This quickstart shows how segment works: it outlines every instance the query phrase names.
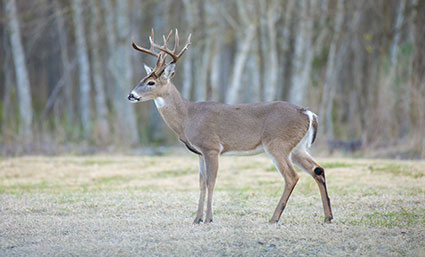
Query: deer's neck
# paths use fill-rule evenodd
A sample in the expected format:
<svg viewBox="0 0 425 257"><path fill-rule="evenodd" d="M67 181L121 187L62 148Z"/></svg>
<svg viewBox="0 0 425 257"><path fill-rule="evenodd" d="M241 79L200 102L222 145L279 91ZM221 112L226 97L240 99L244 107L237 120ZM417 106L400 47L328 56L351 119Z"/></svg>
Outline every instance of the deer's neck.
<svg viewBox="0 0 425 257"><path fill-rule="evenodd" d="M184 125L188 115L188 106L190 102L182 97L180 93L172 83L170 82L162 96L155 99L154 100L158 110L166 123L181 139L185 140L186 138L184 134Z"/></svg>

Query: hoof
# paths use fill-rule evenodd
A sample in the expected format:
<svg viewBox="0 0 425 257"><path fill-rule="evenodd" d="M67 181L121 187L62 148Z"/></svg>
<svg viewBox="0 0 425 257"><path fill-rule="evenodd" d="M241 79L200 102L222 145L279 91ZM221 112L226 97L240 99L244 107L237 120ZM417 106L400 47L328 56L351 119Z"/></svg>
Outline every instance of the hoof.
<svg viewBox="0 0 425 257"><path fill-rule="evenodd" d="M205 220L205 222L203 223L207 224L209 223L213 223L213 219L208 219L210 220Z"/></svg>
<svg viewBox="0 0 425 257"><path fill-rule="evenodd" d="M271 219L269 222L270 224L274 224L278 223L278 220Z"/></svg>
<svg viewBox="0 0 425 257"><path fill-rule="evenodd" d="M200 219L196 218L193 223L194 224L198 224L203 222L202 218L198 218Z"/></svg>
<svg viewBox="0 0 425 257"><path fill-rule="evenodd" d="M327 217L326 216L324 222L327 223L331 223L331 220L334 218L331 216Z"/></svg>

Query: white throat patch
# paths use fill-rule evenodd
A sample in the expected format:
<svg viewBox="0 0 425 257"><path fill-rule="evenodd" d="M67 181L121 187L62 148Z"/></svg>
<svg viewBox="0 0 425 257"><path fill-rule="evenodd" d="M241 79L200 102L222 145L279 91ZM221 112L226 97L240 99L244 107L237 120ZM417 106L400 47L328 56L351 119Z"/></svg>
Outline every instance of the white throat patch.
<svg viewBox="0 0 425 257"><path fill-rule="evenodd" d="M154 101L157 108L162 108L165 104L165 102L163 98L161 97L157 97L159 98L155 98Z"/></svg>

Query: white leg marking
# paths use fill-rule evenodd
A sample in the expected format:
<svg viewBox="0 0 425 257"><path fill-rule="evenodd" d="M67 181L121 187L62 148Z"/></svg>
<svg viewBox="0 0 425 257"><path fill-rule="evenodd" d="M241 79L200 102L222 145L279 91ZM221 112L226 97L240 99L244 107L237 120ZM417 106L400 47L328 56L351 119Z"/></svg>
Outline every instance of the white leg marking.
<svg viewBox="0 0 425 257"><path fill-rule="evenodd" d="M269 157L272 161L276 168L279 172L279 174L283 177L281 178L285 179L281 171L280 170L276 160L275 159L265 148L264 151Z"/></svg>
<svg viewBox="0 0 425 257"><path fill-rule="evenodd" d="M251 150L243 151L231 151L223 153L223 156L247 156L259 154L264 152L264 148L261 144L256 148ZM220 153L221 153L223 149L221 149L222 146L220 145Z"/></svg>

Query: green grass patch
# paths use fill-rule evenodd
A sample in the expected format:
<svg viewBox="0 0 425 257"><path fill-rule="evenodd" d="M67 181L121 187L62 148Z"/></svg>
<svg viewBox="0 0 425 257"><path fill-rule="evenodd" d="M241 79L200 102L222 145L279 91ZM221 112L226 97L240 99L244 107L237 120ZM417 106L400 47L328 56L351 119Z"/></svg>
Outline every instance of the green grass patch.
<svg viewBox="0 0 425 257"><path fill-rule="evenodd" d="M381 212L377 211L363 215L361 219L357 222L354 222L355 225L360 224L358 225L376 226L395 227L399 226L403 227L416 225L419 224L425 225L425 219L424 212L425 214L425 209L419 210L413 210L409 211L401 207L400 211Z"/></svg>
<svg viewBox="0 0 425 257"><path fill-rule="evenodd" d="M351 167L360 166L360 164L347 163L343 162L324 162L326 163L322 163L323 168L327 169L338 168L344 168Z"/></svg>
<svg viewBox="0 0 425 257"><path fill-rule="evenodd" d="M262 162L257 162L253 161L251 162L250 162L239 167L237 168L241 170L258 169L262 169L264 165Z"/></svg>
<svg viewBox="0 0 425 257"><path fill-rule="evenodd" d="M43 180L37 183L24 183L26 184L21 183L8 186L1 186L0 189L0 193L17 194L17 195L25 193L47 192L58 192L62 190L63 189L59 186L45 180Z"/></svg>
<svg viewBox="0 0 425 257"><path fill-rule="evenodd" d="M265 169L266 172L273 172L277 171L277 168L273 165ZM295 170L298 172L302 172L302 170L298 167L294 165Z"/></svg>
<svg viewBox="0 0 425 257"><path fill-rule="evenodd" d="M275 166L271 165L273 166L270 166L264 170L267 172L275 172L277 170Z"/></svg>
<svg viewBox="0 0 425 257"><path fill-rule="evenodd" d="M268 185L274 185L280 183L278 184L282 184L282 182L280 181L273 181L267 180L269 181L260 180L257 182L259 186Z"/></svg>
<svg viewBox="0 0 425 257"><path fill-rule="evenodd" d="M105 177L99 178L96 180L96 182L98 185L105 184L109 185L112 184L118 184L127 183L134 179L133 177L114 176L113 176L109 177Z"/></svg>
<svg viewBox="0 0 425 257"><path fill-rule="evenodd" d="M81 165L86 166L96 166L94 165L101 166L109 165L114 164L119 162L115 160L101 159L85 159L81 164Z"/></svg>
<svg viewBox="0 0 425 257"><path fill-rule="evenodd" d="M397 176L406 176L416 178L420 178L424 176L425 176L425 170L420 170L405 164L401 164L392 163L378 166L377 165L373 166L373 165L368 168L372 172L378 171L379 172L385 172L390 173Z"/></svg>
<svg viewBox="0 0 425 257"><path fill-rule="evenodd" d="M156 178L177 177L180 176L184 176L193 172L194 172L193 170L189 169L174 169L172 170L163 170L159 172L153 174L153 177Z"/></svg>

